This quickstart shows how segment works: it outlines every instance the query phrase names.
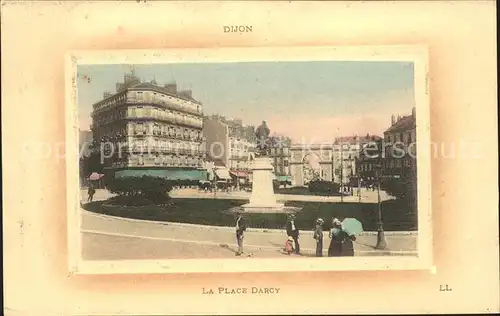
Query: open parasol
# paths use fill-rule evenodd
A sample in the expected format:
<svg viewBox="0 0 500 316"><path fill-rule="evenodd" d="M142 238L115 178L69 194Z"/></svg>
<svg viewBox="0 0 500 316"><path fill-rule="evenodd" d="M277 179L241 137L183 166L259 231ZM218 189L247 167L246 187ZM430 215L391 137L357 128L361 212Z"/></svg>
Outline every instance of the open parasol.
<svg viewBox="0 0 500 316"><path fill-rule="evenodd" d="M101 179L104 175L103 174L99 174L99 173L94 172L89 176L89 180L94 181Z"/></svg>
<svg viewBox="0 0 500 316"><path fill-rule="evenodd" d="M354 218L347 218L342 221L342 226L344 231L348 233L350 235L356 235L364 231L361 222Z"/></svg>

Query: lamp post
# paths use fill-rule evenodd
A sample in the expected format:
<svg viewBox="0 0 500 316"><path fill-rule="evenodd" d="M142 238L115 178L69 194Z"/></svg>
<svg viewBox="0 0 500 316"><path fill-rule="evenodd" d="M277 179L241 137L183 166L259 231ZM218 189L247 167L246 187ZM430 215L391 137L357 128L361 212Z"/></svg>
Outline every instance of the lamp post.
<svg viewBox="0 0 500 316"><path fill-rule="evenodd" d="M380 182L381 176L380 174L382 166L378 163L376 171L377 181L377 187L378 209L378 221L377 226L378 224L377 235L377 242L375 248L376 249L384 249L387 247L387 243L385 239L385 237L382 218L382 211L380 193Z"/></svg>
<svg viewBox="0 0 500 316"><path fill-rule="evenodd" d="M358 174L358 193L357 191L358 197L358 202L361 203L361 178L359 172Z"/></svg>
<svg viewBox="0 0 500 316"><path fill-rule="evenodd" d="M216 196L217 186L216 183L217 185L216 179L216 175L215 170L216 172L216 168L215 165L212 169L213 173L213 183L214 197L215 200Z"/></svg>

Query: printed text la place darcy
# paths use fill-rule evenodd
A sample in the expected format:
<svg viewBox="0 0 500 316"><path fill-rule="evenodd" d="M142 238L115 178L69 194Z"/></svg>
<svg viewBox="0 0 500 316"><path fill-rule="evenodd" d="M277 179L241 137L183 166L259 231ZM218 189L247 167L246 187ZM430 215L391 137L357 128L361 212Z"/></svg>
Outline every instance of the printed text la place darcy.
<svg viewBox="0 0 500 316"><path fill-rule="evenodd" d="M260 287L238 288L233 288L219 287L215 289L209 288L202 288L202 294L278 294L280 290L280 288L268 287Z"/></svg>

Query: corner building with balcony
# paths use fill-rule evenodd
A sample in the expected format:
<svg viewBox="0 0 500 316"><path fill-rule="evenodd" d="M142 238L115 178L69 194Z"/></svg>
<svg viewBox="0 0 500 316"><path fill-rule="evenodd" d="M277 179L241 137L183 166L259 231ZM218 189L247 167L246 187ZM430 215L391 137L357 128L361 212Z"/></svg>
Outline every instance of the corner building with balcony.
<svg viewBox="0 0 500 316"><path fill-rule="evenodd" d="M142 82L132 74L125 75L125 83L117 83L117 92L113 94L104 93L105 98L93 105L92 118L93 122L91 127L94 139L98 142L97 148L102 151L106 158L104 162L106 176L119 177L150 175L164 177L170 180L206 180L206 172L202 169L206 151L202 134L203 118L202 104L193 98L191 91L177 91L176 84L157 85L156 82Z"/></svg>

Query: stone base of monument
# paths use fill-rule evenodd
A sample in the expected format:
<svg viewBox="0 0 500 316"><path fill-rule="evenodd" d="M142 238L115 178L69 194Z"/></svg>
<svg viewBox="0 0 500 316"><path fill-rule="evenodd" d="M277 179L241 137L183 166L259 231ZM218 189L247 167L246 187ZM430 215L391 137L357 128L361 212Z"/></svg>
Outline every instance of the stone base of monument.
<svg viewBox="0 0 500 316"><path fill-rule="evenodd" d="M296 208L290 208L286 207L282 204L277 202L274 192L273 183L273 177L272 170L273 172L272 160L267 157L257 157L253 162L251 168L253 173L252 192L249 203L241 206L243 211L249 213L271 213L288 212Z"/></svg>

